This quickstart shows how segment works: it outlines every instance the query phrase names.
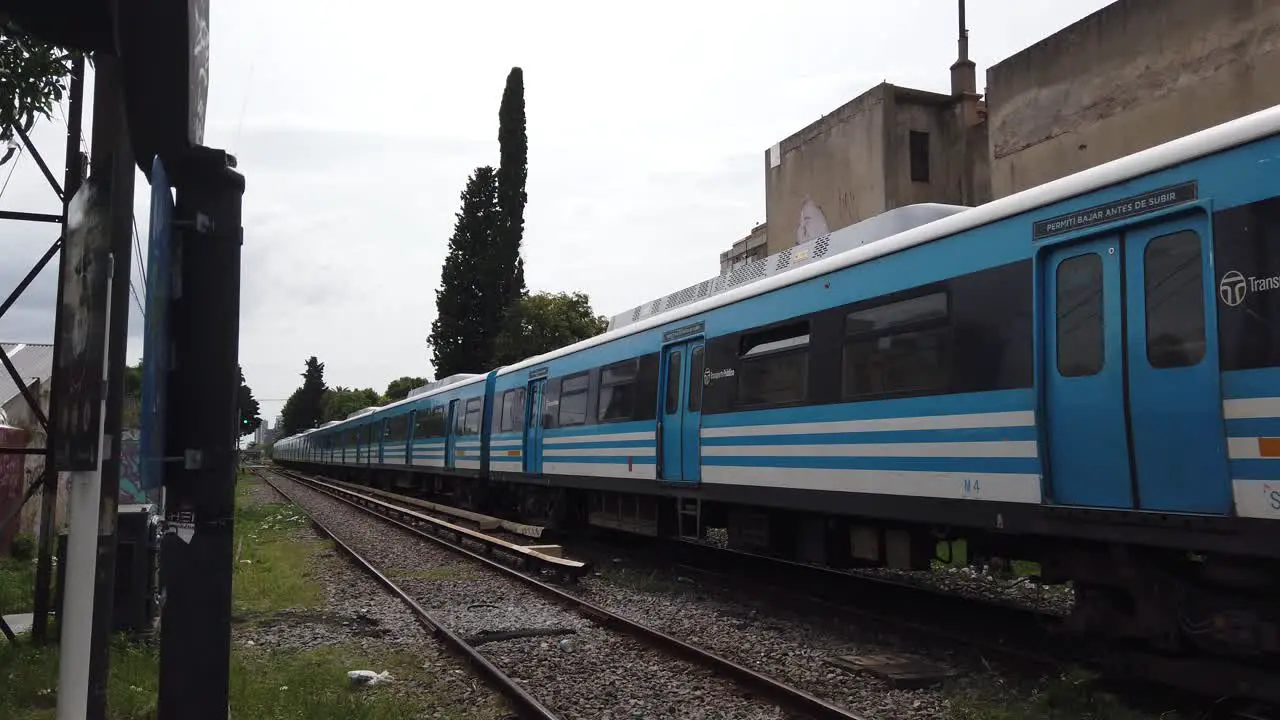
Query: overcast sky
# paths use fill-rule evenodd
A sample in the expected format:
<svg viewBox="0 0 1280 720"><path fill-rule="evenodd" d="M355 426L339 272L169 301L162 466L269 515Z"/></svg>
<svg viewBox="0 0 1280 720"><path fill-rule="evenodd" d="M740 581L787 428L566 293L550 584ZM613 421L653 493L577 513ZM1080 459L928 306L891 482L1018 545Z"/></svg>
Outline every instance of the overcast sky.
<svg viewBox="0 0 1280 720"><path fill-rule="evenodd" d="M498 163L497 114L506 74L514 64L524 68L529 134L528 202L523 252L531 291L586 291L598 313L611 315L717 274L719 253L764 219L764 150L881 81L945 93L956 52L956 3L950 0L800 1L783 14L776 3L660 0L617 10L586 2L519 2L417 3L364 0L357 15L345 5L286 0L212 0L211 80L206 144L232 151L246 177L240 351L244 372L270 421L299 383L304 359L315 354L325 363L328 384L383 389L401 375L433 376L424 340L435 313L434 295L465 180L475 166ZM968 0L968 26L981 87L987 67L1107 4L1107 0L1062 0L1053 3ZM0 296L8 293L57 235L55 226L1 220ZM50 342L55 273L50 269L0 322L0 341ZM28 155L0 168L1 208L56 213L60 205ZM61 179L65 128L61 112L34 132L35 143ZM135 213L145 252L149 192L140 174ZM130 326L129 360L141 358L142 315L134 306ZM134 282L142 298L141 273L134 262Z"/></svg>

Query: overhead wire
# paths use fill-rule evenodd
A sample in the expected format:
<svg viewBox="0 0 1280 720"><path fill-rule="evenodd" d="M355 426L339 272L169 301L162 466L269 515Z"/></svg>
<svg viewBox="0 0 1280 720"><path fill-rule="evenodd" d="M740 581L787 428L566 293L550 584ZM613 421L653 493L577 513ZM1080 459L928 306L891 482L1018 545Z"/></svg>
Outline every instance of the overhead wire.
<svg viewBox="0 0 1280 720"><path fill-rule="evenodd" d="M10 161L9 171L3 184L0 188L0 198L2 198L6 190L13 175L19 160L22 156L23 148L19 147L16 154Z"/></svg>

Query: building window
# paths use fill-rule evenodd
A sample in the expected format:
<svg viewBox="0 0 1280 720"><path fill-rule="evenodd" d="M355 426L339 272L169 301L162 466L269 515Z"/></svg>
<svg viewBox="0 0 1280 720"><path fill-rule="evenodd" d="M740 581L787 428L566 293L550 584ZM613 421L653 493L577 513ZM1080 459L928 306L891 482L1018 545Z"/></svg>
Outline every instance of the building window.
<svg viewBox="0 0 1280 720"><path fill-rule="evenodd" d="M560 427L586 424L588 400L589 378L588 373L582 373L564 379L561 387L560 404L558 416Z"/></svg>
<svg viewBox="0 0 1280 720"><path fill-rule="evenodd" d="M930 178L929 145L929 132L909 131L909 155L911 182L929 182Z"/></svg>

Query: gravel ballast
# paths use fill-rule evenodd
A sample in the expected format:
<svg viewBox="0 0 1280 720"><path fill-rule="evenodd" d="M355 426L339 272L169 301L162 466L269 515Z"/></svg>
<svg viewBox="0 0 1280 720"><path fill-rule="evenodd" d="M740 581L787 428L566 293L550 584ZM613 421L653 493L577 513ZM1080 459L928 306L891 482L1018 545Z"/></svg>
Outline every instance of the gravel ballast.
<svg viewBox="0 0 1280 720"><path fill-rule="evenodd" d="M567 719L673 718L740 719L765 720L794 717L775 705L746 695L742 688L697 665L664 654L546 600L533 589L300 484L277 476L277 480L301 507L390 577L451 630L471 639L478 650L547 706Z"/></svg>

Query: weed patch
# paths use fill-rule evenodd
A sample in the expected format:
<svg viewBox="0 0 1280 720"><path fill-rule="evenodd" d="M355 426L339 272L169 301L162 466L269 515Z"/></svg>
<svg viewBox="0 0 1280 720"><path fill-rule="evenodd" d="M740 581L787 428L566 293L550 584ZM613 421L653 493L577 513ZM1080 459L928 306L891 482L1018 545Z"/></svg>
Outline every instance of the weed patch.
<svg viewBox="0 0 1280 720"><path fill-rule="evenodd" d="M234 609L237 613L260 613L292 608L309 608L318 606L323 601L323 587L313 578L312 561L322 544L319 540L299 540L297 531L309 522L300 509L290 504L257 504L251 499L249 485L243 481L238 487L235 526Z"/></svg>
<svg viewBox="0 0 1280 720"><path fill-rule="evenodd" d="M32 608L36 566L34 560L23 560L7 558L0 558L0 615L30 612Z"/></svg>

